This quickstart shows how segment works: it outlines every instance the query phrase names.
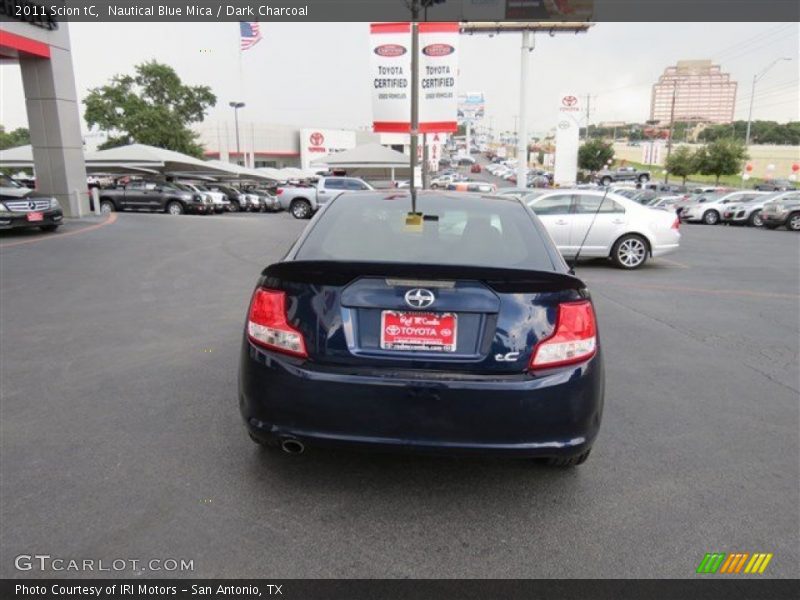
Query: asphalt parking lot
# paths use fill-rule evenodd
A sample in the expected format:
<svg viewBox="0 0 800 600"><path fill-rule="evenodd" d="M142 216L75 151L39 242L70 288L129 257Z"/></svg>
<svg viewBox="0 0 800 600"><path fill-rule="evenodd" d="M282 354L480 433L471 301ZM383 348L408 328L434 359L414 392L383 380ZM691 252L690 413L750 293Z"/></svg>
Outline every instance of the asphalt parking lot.
<svg viewBox="0 0 800 600"><path fill-rule="evenodd" d="M283 213L210 217L120 214L115 223L72 235L0 237L1 376L0 463L0 576L80 576L75 572L44 573L14 570L15 555L39 553L74 559L193 559L193 577L691 577L706 551L774 552L766 577L797 576L800 491L798 432L799 236L790 232L685 225L681 251L635 272L619 272L601 261L580 264L578 272L593 290L605 352L607 383L604 423L592 456L584 466L566 472L520 461L320 452L289 456L264 453L247 438L238 413L235 378L243 321L251 290L262 267L280 257L305 224ZM141 577L166 575L148 570Z"/></svg>

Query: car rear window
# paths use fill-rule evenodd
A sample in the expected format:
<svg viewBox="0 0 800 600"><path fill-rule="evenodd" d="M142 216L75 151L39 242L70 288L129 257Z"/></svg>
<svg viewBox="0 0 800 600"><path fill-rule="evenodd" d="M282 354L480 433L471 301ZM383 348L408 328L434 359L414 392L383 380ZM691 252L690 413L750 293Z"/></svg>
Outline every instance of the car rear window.
<svg viewBox="0 0 800 600"><path fill-rule="evenodd" d="M407 224L407 216L410 211L410 198L404 194L379 195L366 197L360 194L341 196L334 201L311 230L295 256L300 260L326 260L461 265L553 271L555 267L547 250L548 241L543 238L524 206L514 198L436 195L421 195L417 203L417 211L425 214L420 224Z"/></svg>

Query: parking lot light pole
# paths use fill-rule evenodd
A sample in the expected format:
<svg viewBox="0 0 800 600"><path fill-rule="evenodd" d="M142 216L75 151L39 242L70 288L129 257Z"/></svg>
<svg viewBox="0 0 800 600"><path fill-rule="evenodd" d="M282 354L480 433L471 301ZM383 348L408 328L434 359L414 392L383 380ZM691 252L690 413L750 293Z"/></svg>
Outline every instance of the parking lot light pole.
<svg viewBox="0 0 800 600"><path fill-rule="evenodd" d="M533 48L532 40L533 36L532 31L525 29L522 33L520 74L519 119L519 126L517 140L517 187L527 188L528 147L527 114L529 56Z"/></svg>
<svg viewBox="0 0 800 600"><path fill-rule="evenodd" d="M235 121L236 148L237 156L237 162L240 155L241 157L240 142L240 138L238 116L238 109L245 107L245 102L231 101L228 105L234 109Z"/></svg>
<svg viewBox="0 0 800 600"><path fill-rule="evenodd" d="M776 59L772 62L758 74L754 75L752 84L746 132L745 147L749 146L750 141L751 125L754 101L756 83L765 76L768 71L779 62L784 61L792 61L791 57L781 57Z"/></svg>

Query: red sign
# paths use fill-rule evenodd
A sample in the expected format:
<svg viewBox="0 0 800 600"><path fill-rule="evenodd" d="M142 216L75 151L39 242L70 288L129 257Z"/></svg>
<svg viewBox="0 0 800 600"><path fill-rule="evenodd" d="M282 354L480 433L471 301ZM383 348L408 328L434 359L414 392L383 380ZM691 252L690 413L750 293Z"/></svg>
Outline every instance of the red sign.
<svg viewBox="0 0 800 600"><path fill-rule="evenodd" d="M443 352L454 352L456 348L456 337L457 319L454 313L434 313L383 311L381 329L381 349L412 350Z"/></svg>
<svg viewBox="0 0 800 600"><path fill-rule="evenodd" d="M314 132L309 136L309 140L312 145L317 146L321 146L324 142L324 137L322 133L318 132Z"/></svg>
<svg viewBox="0 0 800 600"><path fill-rule="evenodd" d="M374 52L380 56L387 57L393 57L400 56L406 53L406 48L398 44L384 44L375 48Z"/></svg>
<svg viewBox="0 0 800 600"><path fill-rule="evenodd" d="M428 56L445 56L450 54L454 52L455 48L448 44L431 44L423 48L422 53Z"/></svg>
<svg viewBox="0 0 800 600"><path fill-rule="evenodd" d="M27 220L30 222L38 222L43 221L43 213L39 212L31 212L27 214Z"/></svg>

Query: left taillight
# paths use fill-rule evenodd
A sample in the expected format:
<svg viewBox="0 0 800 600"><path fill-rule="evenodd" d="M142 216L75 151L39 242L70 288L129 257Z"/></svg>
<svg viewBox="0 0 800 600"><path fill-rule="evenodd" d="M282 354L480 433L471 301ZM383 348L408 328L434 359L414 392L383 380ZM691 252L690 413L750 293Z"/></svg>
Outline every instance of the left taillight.
<svg viewBox="0 0 800 600"><path fill-rule="evenodd" d="M559 305L556 325L553 334L548 338L538 343L534 350L528 367L533 370L538 370L564 366L585 361L593 357L597 350L597 331L595 317L591 302L587 300L564 303Z"/></svg>
<svg viewBox="0 0 800 600"><path fill-rule="evenodd" d="M280 352L304 358L308 356L303 336L299 331L288 323L286 313L286 293L282 291L259 288L254 292L250 305L247 328L249 339L256 344Z"/></svg>
<svg viewBox="0 0 800 600"><path fill-rule="evenodd" d="M671 229L679 230L680 224L680 220L676 215L676 217L671 227Z"/></svg>

